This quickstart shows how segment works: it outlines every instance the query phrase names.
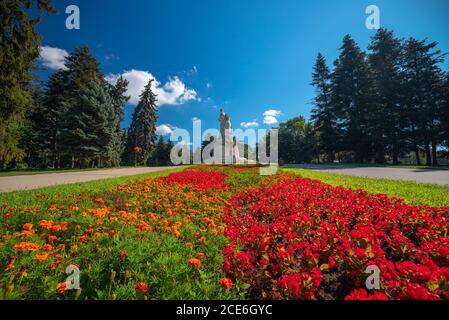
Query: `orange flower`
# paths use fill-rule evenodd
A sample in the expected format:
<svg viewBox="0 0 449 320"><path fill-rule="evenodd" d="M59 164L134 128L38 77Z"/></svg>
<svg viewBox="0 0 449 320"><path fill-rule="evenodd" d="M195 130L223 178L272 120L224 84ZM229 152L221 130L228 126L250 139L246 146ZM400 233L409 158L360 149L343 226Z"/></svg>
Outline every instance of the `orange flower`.
<svg viewBox="0 0 449 320"><path fill-rule="evenodd" d="M212 235L215 236L219 233L218 232L216 229L212 229L211 232Z"/></svg>
<svg viewBox="0 0 449 320"><path fill-rule="evenodd" d="M56 291L59 293L63 293L68 289L67 286L67 282L63 282L59 283L56 287Z"/></svg>
<svg viewBox="0 0 449 320"><path fill-rule="evenodd" d="M201 253L197 253L196 255L199 259L203 259L205 256L205 254L200 252Z"/></svg>
<svg viewBox="0 0 449 320"><path fill-rule="evenodd" d="M53 221L49 220L42 220L38 223L40 227L46 230L50 230L52 227L54 223Z"/></svg>
<svg viewBox="0 0 449 320"><path fill-rule="evenodd" d="M200 260L195 258L192 258L188 260L189 265L190 265L196 268L200 268L201 266L201 262Z"/></svg>
<svg viewBox="0 0 449 320"><path fill-rule="evenodd" d="M49 237L48 235L47 241L49 242L53 242L57 239L56 236L52 235L50 235Z"/></svg>
<svg viewBox="0 0 449 320"><path fill-rule="evenodd" d="M128 252L124 251L121 251L119 254L120 258L124 258L128 256Z"/></svg>
<svg viewBox="0 0 449 320"><path fill-rule="evenodd" d="M40 248L39 244L34 243L30 242L21 242L21 243L14 246L13 248L17 250L26 251L35 251L39 249Z"/></svg>
<svg viewBox="0 0 449 320"><path fill-rule="evenodd" d="M13 262L12 262L8 264L5 270L5 272L8 272L13 270L15 266Z"/></svg>
<svg viewBox="0 0 449 320"><path fill-rule="evenodd" d="M220 279L219 283L221 287L225 289L229 289L231 288L233 284L231 279L227 278L224 278Z"/></svg>
<svg viewBox="0 0 449 320"><path fill-rule="evenodd" d="M135 284L135 290L142 293L146 293L148 290L148 285L144 282L139 282Z"/></svg>
<svg viewBox="0 0 449 320"><path fill-rule="evenodd" d="M39 254L35 257L35 260L41 262L46 261L49 255L49 253L48 252L44 252Z"/></svg>
<svg viewBox="0 0 449 320"><path fill-rule="evenodd" d="M26 223L23 225L23 229L27 231L31 231L31 230L33 226L34 225L30 223Z"/></svg>

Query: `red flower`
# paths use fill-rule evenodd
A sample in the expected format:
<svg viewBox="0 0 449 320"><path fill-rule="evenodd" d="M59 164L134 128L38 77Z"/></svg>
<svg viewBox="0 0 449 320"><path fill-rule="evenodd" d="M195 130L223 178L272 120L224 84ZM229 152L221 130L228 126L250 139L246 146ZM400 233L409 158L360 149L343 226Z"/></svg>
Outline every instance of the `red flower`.
<svg viewBox="0 0 449 320"><path fill-rule="evenodd" d="M139 282L135 284L135 290L139 292L144 293L148 292L149 287L148 286L145 282Z"/></svg>
<svg viewBox="0 0 449 320"><path fill-rule="evenodd" d="M379 292L369 295L365 289L356 289L358 290L353 290L349 295L345 297L345 300L388 300L388 296L387 296L383 293Z"/></svg>
<svg viewBox="0 0 449 320"><path fill-rule="evenodd" d="M124 251L122 251L119 253L119 257L122 258L124 258L128 256L128 252Z"/></svg>
<svg viewBox="0 0 449 320"><path fill-rule="evenodd" d="M224 278L220 279L219 283L222 288L226 289L230 289L232 287L233 283L231 279L227 278Z"/></svg>

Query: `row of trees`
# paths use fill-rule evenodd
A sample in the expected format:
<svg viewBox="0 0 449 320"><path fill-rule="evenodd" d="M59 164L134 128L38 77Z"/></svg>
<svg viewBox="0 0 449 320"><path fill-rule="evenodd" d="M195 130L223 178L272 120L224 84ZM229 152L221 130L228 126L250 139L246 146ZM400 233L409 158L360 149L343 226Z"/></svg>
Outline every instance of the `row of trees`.
<svg viewBox="0 0 449 320"><path fill-rule="evenodd" d="M140 100L134 111L130 128L122 130L121 126L124 116L124 107L129 98L126 94L128 82L120 77L113 86L106 81L98 63L87 47L76 48L66 59L65 68L51 74L45 84L33 82L33 67L39 54L40 37L34 28L44 12L53 13L53 8L50 1L41 0L33 1L3 1L0 7L1 27L0 59L2 67L0 73L0 101L1 105L0 130L0 168L15 167L24 160L29 167L98 167L126 165L146 165L150 163L168 164L167 158L162 159L160 153L169 147L161 139L156 147L157 98L151 89L152 79L146 86L140 96ZM33 20L29 19L27 13L33 4L37 5L40 14Z"/></svg>
<svg viewBox="0 0 449 320"><path fill-rule="evenodd" d="M411 38L407 40L397 39L391 31L380 29L372 39L367 52L362 51L349 35L344 37L339 56L335 61L333 70L329 69L323 56L319 53L314 67L312 85L317 89L310 123L306 123L303 118L296 118L280 125L280 157L288 162L293 161L307 162L312 161L372 162L398 164L401 158L412 153L418 165L422 164L423 155L426 165L438 165L438 157L447 155L449 144L449 73L442 69L445 54L437 49L437 43Z"/></svg>

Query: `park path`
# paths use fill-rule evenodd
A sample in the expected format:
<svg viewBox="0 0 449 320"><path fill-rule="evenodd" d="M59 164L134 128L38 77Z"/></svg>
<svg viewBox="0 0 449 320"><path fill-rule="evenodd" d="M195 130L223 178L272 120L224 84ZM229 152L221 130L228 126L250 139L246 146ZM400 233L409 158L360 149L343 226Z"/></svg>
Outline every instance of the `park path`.
<svg viewBox="0 0 449 320"><path fill-rule="evenodd" d="M125 168L105 169L86 171L72 172L46 173L31 175L24 175L0 177L0 193L5 192L36 189L38 188L56 185L68 184L91 181L128 176L161 171L169 169L174 167L141 167L137 168Z"/></svg>
<svg viewBox="0 0 449 320"><path fill-rule="evenodd" d="M357 166L345 165L322 165L300 164L293 164L284 166L287 167L300 168L304 169L315 170L332 173L349 175L362 177L387 179L413 181L424 183L429 183L441 185L449 185L449 170L439 169L413 168L404 168Z"/></svg>

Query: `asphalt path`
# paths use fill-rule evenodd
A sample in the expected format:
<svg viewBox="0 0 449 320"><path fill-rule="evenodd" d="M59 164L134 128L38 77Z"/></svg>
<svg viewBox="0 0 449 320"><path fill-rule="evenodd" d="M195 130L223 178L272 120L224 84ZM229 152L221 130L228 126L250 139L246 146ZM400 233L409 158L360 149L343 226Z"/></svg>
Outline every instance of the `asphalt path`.
<svg viewBox="0 0 449 320"><path fill-rule="evenodd" d="M48 173L0 177L0 192L8 192L22 190L28 190L57 185L70 184L82 182L129 176L166 170L173 167L140 167L138 168L125 168L105 169L84 171L70 172Z"/></svg>
<svg viewBox="0 0 449 320"><path fill-rule="evenodd" d="M424 183L429 183L441 185L449 185L449 170L440 169L414 168L377 167L349 165L323 165L301 164L291 164L284 167L291 167L332 173L349 175L361 177L376 178L398 180L414 181Z"/></svg>

